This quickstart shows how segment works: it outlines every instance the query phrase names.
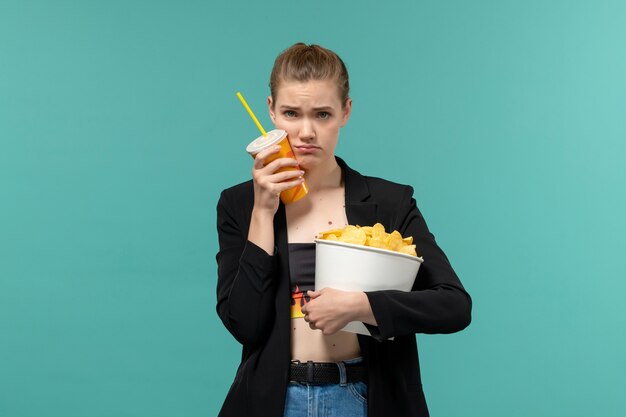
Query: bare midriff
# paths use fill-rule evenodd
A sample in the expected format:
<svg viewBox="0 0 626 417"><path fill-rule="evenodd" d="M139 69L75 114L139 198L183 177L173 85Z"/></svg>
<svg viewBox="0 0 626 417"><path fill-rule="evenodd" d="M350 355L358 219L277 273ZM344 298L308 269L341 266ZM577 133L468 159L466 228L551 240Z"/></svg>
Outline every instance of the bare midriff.
<svg viewBox="0 0 626 417"><path fill-rule="evenodd" d="M308 323L302 318L291 319L291 348L292 360L324 362L337 362L355 358L360 356L360 348L356 334L342 331L339 331L332 335L324 335L321 330L314 330L310 328Z"/></svg>
<svg viewBox="0 0 626 417"><path fill-rule="evenodd" d="M286 206L286 210L288 229L288 242L312 243L319 232L335 228L341 228L348 224L345 208L344 185L337 183L336 187L330 187L320 190L311 189L308 197ZM337 332L331 335L324 335L320 329L313 330L303 318L291 318L291 352L292 360L324 362L336 362L355 358L361 355L359 342L356 334L342 331Z"/></svg>

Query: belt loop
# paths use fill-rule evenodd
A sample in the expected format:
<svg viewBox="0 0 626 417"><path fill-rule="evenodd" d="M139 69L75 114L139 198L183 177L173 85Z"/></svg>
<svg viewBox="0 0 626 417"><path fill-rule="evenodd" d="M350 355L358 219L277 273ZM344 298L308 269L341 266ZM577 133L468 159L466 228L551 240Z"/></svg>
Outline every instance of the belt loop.
<svg viewBox="0 0 626 417"><path fill-rule="evenodd" d="M339 369L340 382L340 386L344 387L347 386L347 379L346 368L344 362L338 362L337 365Z"/></svg>
<svg viewBox="0 0 626 417"><path fill-rule="evenodd" d="M311 384L314 380L314 370L313 361L307 361L307 383Z"/></svg>

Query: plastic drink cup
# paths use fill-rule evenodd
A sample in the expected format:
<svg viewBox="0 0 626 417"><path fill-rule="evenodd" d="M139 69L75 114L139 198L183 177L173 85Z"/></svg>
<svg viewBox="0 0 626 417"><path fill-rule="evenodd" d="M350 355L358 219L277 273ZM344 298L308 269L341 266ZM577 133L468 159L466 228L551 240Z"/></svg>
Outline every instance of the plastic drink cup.
<svg viewBox="0 0 626 417"><path fill-rule="evenodd" d="M286 130L275 129L267 132L267 136L261 136L254 140L246 147L246 151L254 158L260 152L274 145L279 145L281 149L276 153L268 157L265 162L267 164L278 158L289 158L296 159L289 142ZM294 187L284 191L280 195L281 201L285 204L289 204L297 201L308 194L308 189L303 181L302 183ZM299 170L299 167L282 167L277 172L292 170Z"/></svg>

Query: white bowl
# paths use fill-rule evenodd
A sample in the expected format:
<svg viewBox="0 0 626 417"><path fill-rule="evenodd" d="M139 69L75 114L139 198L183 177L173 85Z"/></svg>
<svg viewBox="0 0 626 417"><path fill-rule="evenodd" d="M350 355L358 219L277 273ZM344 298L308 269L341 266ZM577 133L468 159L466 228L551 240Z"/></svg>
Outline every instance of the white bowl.
<svg viewBox="0 0 626 417"><path fill-rule="evenodd" d="M394 251L340 242L316 239L315 289L318 290L329 287L347 291L364 291L393 290L410 291L414 283L418 270L424 259ZM342 330L364 334L370 334L361 322L351 322Z"/></svg>

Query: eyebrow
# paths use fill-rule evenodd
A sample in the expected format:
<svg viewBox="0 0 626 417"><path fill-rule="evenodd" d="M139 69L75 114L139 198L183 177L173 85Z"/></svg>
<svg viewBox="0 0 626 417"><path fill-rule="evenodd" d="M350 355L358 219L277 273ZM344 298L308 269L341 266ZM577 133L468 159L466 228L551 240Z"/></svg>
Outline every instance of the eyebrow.
<svg viewBox="0 0 626 417"><path fill-rule="evenodd" d="M300 107L296 106L286 105L281 105L279 108L282 110L300 110ZM330 106L321 106L319 107L314 107L313 110L316 111L331 111L334 109Z"/></svg>

